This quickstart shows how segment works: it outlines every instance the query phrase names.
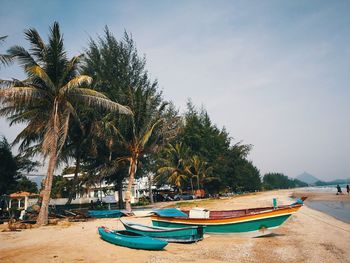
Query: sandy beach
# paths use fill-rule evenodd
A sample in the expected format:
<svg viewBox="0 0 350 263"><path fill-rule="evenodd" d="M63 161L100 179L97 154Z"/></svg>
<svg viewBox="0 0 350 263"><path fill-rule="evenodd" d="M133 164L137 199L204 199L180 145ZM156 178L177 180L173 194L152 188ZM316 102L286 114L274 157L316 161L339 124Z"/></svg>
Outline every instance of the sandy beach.
<svg viewBox="0 0 350 263"><path fill-rule="evenodd" d="M273 235L269 237L253 238L231 235L210 235L200 242L193 244L170 244L162 251L150 251L136 250L115 246L100 239L97 233L97 227L103 225L113 228L123 228L118 219L98 219L77 223L61 222L57 225L25 230L18 232L0 232L0 262L130 262L134 263L141 262L157 263L174 262L307 262L350 262L350 225L325 214L304 206L298 212L290 218L279 228L273 231ZM234 209L263 206L269 206L273 197L277 197L278 204L288 204L293 201L290 196L304 193L295 193L291 190L284 190L259 193L236 197L223 198L219 200L208 200L200 202L193 202L189 206L199 206L211 209ZM129 218L129 220L142 223L150 224L150 218ZM350 197L344 196L344 201L349 201ZM311 198L317 198L314 192Z"/></svg>

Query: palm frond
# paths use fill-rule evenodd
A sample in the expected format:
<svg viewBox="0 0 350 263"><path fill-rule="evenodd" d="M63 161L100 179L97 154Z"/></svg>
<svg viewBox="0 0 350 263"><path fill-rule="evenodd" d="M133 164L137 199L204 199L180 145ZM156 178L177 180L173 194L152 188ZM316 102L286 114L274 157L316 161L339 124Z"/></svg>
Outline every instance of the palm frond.
<svg viewBox="0 0 350 263"><path fill-rule="evenodd" d="M12 56L5 54L0 54L0 64L2 64L6 66L10 65L12 62Z"/></svg>
<svg viewBox="0 0 350 263"><path fill-rule="evenodd" d="M52 90L54 90L54 85L52 81L43 68L42 68L38 65L34 65L26 67L26 72L30 75L32 75L40 78L46 85L47 86Z"/></svg>
<svg viewBox="0 0 350 263"><path fill-rule="evenodd" d="M8 50L8 54L15 59L17 59L20 65L24 67L24 68L29 66L36 65L38 65L37 64L33 58L27 50L20 46L13 46Z"/></svg>
<svg viewBox="0 0 350 263"><path fill-rule="evenodd" d="M59 83L59 86L64 86L66 81L72 78L73 77L77 76L78 71L78 67L80 63L82 57L84 57L84 54L80 54L82 55L75 56L68 62L63 73Z"/></svg>
<svg viewBox="0 0 350 263"><path fill-rule="evenodd" d="M102 94L96 91L90 90L92 89L78 88L74 88L76 89L71 89L70 96L74 97L79 99L79 101L83 102L90 106L96 106L100 108L117 112L121 114L133 115L130 109L118 103L112 101Z"/></svg>
<svg viewBox="0 0 350 263"><path fill-rule="evenodd" d="M60 89L60 92L64 94L65 93L70 91L70 89L73 89L78 88L83 84L90 85L92 81L92 79L90 76L84 75L79 75L81 76L77 76L72 79L65 85ZM88 95L91 95L92 93L93 92L85 91L89 93ZM105 97L104 94L103 96ZM84 92L83 90L82 92Z"/></svg>
<svg viewBox="0 0 350 263"><path fill-rule="evenodd" d="M175 169L176 168L169 166L165 166L167 167L162 167L157 170L157 173L159 174L166 173L170 173L168 172L172 173Z"/></svg>
<svg viewBox="0 0 350 263"><path fill-rule="evenodd" d="M10 55L4 54L0 54L0 64L2 64L6 66L10 64L12 61L12 57ZM5 39L9 36L1 36L0 39L0 45L1 43L1 42L5 41Z"/></svg>
<svg viewBox="0 0 350 263"><path fill-rule="evenodd" d="M2 36L0 37L0 41L5 41L5 39L9 36L5 35L7 36Z"/></svg>
<svg viewBox="0 0 350 263"><path fill-rule="evenodd" d="M42 63L44 62L46 58L44 57L46 56L45 51L45 44L39 34L37 30L33 28L32 28L30 29L29 29L24 32L27 40L30 42L31 46L31 53Z"/></svg>
<svg viewBox="0 0 350 263"><path fill-rule="evenodd" d="M8 88L14 86L14 82L10 80L4 80L0 79L0 89L4 88Z"/></svg>
<svg viewBox="0 0 350 263"><path fill-rule="evenodd" d="M40 89L38 89L34 87L11 87L6 89L0 90L0 97L8 98L8 99L16 101L17 100L22 100L26 102L29 102L35 98L40 98L45 99L45 98L48 94L44 91Z"/></svg>
<svg viewBox="0 0 350 263"><path fill-rule="evenodd" d="M139 146L142 148L144 148L145 144L149 141L149 139L152 135L154 129L161 121L162 123L162 119L160 119L156 121L150 128L150 129L147 130L140 141Z"/></svg>

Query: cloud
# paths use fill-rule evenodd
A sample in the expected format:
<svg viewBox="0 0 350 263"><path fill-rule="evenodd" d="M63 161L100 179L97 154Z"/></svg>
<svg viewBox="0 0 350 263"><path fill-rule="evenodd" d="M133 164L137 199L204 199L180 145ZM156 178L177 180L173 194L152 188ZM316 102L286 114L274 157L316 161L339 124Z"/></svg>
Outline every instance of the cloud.
<svg viewBox="0 0 350 263"><path fill-rule="evenodd" d="M88 39L102 33L105 24L119 37L125 29L132 33L140 53L146 53L150 74L158 79L167 99L172 99L183 111L187 100L190 96L195 104L205 106L214 122L225 127L235 139L255 145L250 157L263 173L271 171L283 172L294 177L305 170L322 179L349 178L350 171L348 167L350 143L349 137L350 125L348 114L350 110L349 68L350 64L350 29L349 4L345 2L304 1L234 1L165 1L125 2L105 1L98 4L94 1L74 2L67 8L67 2L61 1L54 7L38 7L39 2L34 2L28 10L19 11L19 21L12 22L10 14L2 17L1 33L7 28L14 32L16 43L25 43L19 36L21 31L30 25L39 27L41 33L45 35L53 19L60 21L70 55L82 51ZM0 72L0 77L22 74L15 66ZM17 2L5 5L4 14L17 6ZM0 132L10 134L2 124Z"/></svg>

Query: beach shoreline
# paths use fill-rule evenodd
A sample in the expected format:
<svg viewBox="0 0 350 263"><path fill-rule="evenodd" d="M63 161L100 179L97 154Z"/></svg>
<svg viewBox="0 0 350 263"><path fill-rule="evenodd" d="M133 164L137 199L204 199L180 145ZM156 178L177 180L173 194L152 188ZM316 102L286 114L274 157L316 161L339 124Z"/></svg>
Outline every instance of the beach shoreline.
<svg viewBox="0 0 350 263"><path fill-rule="evenodd" d="M300 189L295 189L292 194L294 197L301 198L301 197L306 196L308 201L335 201L350 202L350 197L346 192L340 195L337 195L335 191L333 192L325 192L320 190L318 191L314 189L312 190L314 191L308 191L307 188L298 188Z"/></svg>
<svg viewBox="0 0 350 263"><path fill-rule="evenodd" d="M304 206L278 229L274 230L272 236L260 238L249 238L231 235L210 235L202 241L192 244L170 244L162 251L152 251L136 250L116 246L103 241L99 237L97 233L97 227L103 225L112 228L122 229L122 223L117 219L97 219L79 223L59 222L58 225L25 230L18 232L0 232L0 262L7 262L130 262L134 263L141 262L163 263L168 262L293 262L349 262L350 254L348 247L350 243L350 225L328 215ZM193 206L200 204L209 209L238 209L242 208L271 206L272 198L276 198L279 204L289 204L295 200L290 197L302 192L290 190L280 190L257 193L241 196L223 198L201 203L193 202ZM146 217L134 218L128 220L146 224L150 224L150 218ZM316 194L311 197L316 199Z"/></svg>

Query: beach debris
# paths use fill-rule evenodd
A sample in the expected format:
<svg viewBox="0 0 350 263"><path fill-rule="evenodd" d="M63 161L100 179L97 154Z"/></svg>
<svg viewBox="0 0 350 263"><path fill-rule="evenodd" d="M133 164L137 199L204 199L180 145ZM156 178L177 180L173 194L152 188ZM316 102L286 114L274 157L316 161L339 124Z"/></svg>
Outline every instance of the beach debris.
<svg viewBox="0 0 350 263"><path fill-rule="evenodd" d="M17 231L17 232L22 230L25 229L29 229L33 228L34 224L31 222L25 222L21 220L11 219L10 219L7 224L8 224L8 228L3 230L2 232L8 232Z"/></svg>

